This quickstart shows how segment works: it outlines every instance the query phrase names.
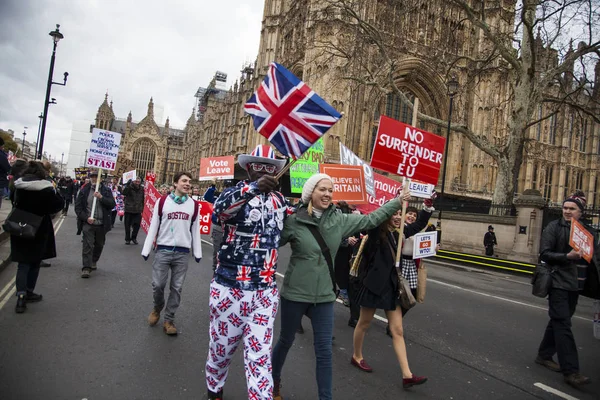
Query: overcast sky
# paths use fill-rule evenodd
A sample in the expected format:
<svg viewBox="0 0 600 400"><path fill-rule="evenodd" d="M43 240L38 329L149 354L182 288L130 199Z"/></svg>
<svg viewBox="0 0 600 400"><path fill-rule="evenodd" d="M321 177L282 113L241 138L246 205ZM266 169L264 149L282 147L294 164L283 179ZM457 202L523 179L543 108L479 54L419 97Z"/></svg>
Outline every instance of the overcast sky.
<svg viewBox="0 0 600 400"><path fill-rule="evenodd" d="M107 90L117 117L125 118L130 110L137 122L146 115L148 101L152 95L157 108L164 107L164 120L169 115L171 126L182 128L192 111L197 88L208 84L217 69L228 74L227 88L238 78L243 63L254 60L257 54L264 0L19 0L0 0L0 128L14 130L17 139L22 139L23 127L27 126L27 141L36 141L40 113L43 109L53 39L48 34L58 22L65 38L58 43L53 81L62 82L64 71L69 72L67 87L53 85L51 95L59 103L49 107L44 150L59 160L61 152L65 151L65 163L72 121L94 118Z"/></svg>

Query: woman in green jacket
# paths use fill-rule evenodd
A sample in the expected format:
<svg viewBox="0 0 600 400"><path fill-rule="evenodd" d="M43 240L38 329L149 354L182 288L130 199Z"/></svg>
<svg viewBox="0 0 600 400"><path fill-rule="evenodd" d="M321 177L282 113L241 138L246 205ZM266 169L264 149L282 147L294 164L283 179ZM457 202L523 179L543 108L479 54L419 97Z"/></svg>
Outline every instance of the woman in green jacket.
<svg viewBox="0 0 600 400"><path fill-rule="evenodd" d="M332 400L332 352L333 308L336 297L332 267L329 266L318 242L311 232L311 226L317 228L329 249L331 260L335 259L336 254L343 238L358 232L375 228L392 216L402 205L402 199L394 199L369 215L342 214L332 202L333 185L330 176L323 174L316 174L307 180L302 190L302 203L294 214L286 219L281 238L280 245L291 244L292 252L288 268L285 274L281 296L281 330L279 339L272 355L274 387L273 400L281 400L280 388L281 371L288 352L292 345L303 315L307 315L311 319L314 335L314 346L316 358L316 370L319 400ZM410 196L405 194L404 200L408 200Z"/></svg>

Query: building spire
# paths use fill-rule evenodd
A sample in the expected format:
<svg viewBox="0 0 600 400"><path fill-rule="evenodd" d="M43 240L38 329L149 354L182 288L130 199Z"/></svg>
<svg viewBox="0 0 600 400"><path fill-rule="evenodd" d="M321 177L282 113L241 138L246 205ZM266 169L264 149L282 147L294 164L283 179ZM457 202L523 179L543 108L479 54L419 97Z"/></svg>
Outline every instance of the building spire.
<svg viewBox="0 0 600 400"><path fill-rule="evenodd" d="M153 99L152 96L148 104L148 109L147 116L153 119L154 119L154 106Z"/></svg>

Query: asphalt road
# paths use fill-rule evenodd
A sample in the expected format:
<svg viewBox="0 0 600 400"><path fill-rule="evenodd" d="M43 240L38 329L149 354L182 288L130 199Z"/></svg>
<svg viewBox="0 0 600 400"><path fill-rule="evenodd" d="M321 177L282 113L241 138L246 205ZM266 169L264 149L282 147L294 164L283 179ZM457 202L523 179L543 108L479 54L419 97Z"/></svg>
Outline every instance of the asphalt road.
<svg viewBox="0 0 600 400"><path fill-rule="evenodd" d="M37 290L45 296L42 302L29 305L26 314L14 314L15 297L8 298L16 268L13 263L0 276L0 399L112 400L205 399L204 367L208 340L208 288L211 277L210 258L212 245L204 244L205 257L199 265L191 261L176 322L180 332L177 337L166 337L161 326L147 327L146 318L152 307L151 260L146 262L140 257L141 246L125 246L122 222L108 235L104 254L90 280L80 279L81 253L80 237L75 235L75 218L71 213L64 221L56 220L58 257L52 261L52 267L41 271ZM405 326L410 366L414 373L429 376L429 383L406 391L402 389L400 370L389 339L385 334L385 322L376 320L367 335L364 354L375 372L366 374L351 366L352 329L347 326L348 309L337 303L335 310L334 375L334 399L373 399L384 398L411 399L600 399L600 340L593 339L591 301L581 298L573 328L579 350L581 368L594 382L581 391L565 385L560 374L548 371L533 362L547 320L546 301L531 296L527 278L430 265L427 298L407 315ZM305 334L297 336L283 372L283 394L285 399L317 399L310 321L304 320ZM225 390L226 400L245 400L246 394L242 355L240 350L234 360ZM282 248L278 272L285 273L289 250ZM558 390L562 395L551 394L549 390Z"/></svg>

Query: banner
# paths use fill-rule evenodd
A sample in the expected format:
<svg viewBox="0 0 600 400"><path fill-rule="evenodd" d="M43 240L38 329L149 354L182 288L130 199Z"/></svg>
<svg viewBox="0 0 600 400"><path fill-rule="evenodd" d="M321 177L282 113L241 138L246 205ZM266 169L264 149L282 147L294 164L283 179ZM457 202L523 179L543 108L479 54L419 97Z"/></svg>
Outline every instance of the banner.
<svg viewBox="0 0 600 400"><path fill-rule="evenodd" d="M436 256L437 238L437 232L433 231L431 232L425 232L414 235L413 259L417 259L422 258Z"/></svg>
<svg viewBox="0 0 600 400"><path fill-rule="evenodd" d="M358 205L356 208L364 214L367 214L373 211L392 199L396 197L398 192L401 188L401 182L399 182L374 172L374 183L376 194L376 196L367 195L368 204Z"/></svg>
<svg viewBox="0 0 600 400"><path fill-rule="evenodd" d="M302 155L290 168L290 185L292 193L301 193L305 182L313 175L319 172L319 164L324 163L324 148L323 139L321 138Z"/></svg>
<svg viewBox="0 0 600 400"><path fill-rule="evenodd" d="M212 221L213 205L212 203L204 201L198 201L198 216L200 224L200 233L208 236L211 232Z"/></svg>
<svg viewBox="0 0 600 400"><path fill-rule="evenodd" d="M130 180L135 181L137 177L137 171L135 170L131 170L133 171L129 171L123 174L123 184L125 184Z"/></svg>
<svg viewBox="0 0 600 400"><path fill-rule="evenodd" d="M159 191L155 188L153 184L147 183L144 187L144 195L145 193L144 202L144 208L142 214L141 228L148 234L149 229L155 204L161 196Z"/></svg>
<svg viewBox="0 0 600 400"><path fill-rule="evenodd" d="M156 178L156 174L155 173L151 171L147 171L146 174L145 178L145 182L151 182L154 186Z"/></svg>
<svg viewBox="0 0 600 400"><path fill-rule="evenodd" d="M366 190L369 195L374 196L376 195L375 187L374 172L371 166L363 160L357 156L348 148L340 142L340 164L349 165L362 166L364 171L365 181Z"/></svg>
<svg viewBox="0 0 600 400"><path fill-rule="evenodd" d="M92 132L92 137L86 161L86 166L91 167L114 171L116 166L121 138L121 134L116 132L107 131L94 128Z"/></svg>
<svg viewBox="0 0 600 400"><path fill-rule="evenodd" d="M224 157L202 158L200 164L199 181L207 181L221 179L234 179L234 171L235 163L234 156L228 156Z"/></svg>
<svg viewBox="0 0 600 400"><path fill-rule="evenodd" d="M580 223L572 218L571 223L571 229L570 233L569 244L573 249L577 251L581 251L585 260L592 263L592 258L594 250L594 238L592 234Z"/></svg>
<svg viewBox="0 0 600 400"><path fill-rule="evenodd" d="M320 164L320 172L328 175L332 178L334 187L333 194L333 202L346 201L347 203L355 205L368 203L367 194L365 186L364 171L362 166L355 166L332 164Z"/></svg>
<svg viewBox="0 0 600 400"><path fill-rule="evenodd" d="M443 156L445 142L445 138L429 132L423 131L385 116L381 116L372 155L371 166L400 176L434 185L437 184Z"/></svg>
<svg viewBox="0 0 600 400"><path fill-rule="evenodd" d="M87 178L89 173L89 168L74 168L75 176L77 180L83 180Z"/></svg>

